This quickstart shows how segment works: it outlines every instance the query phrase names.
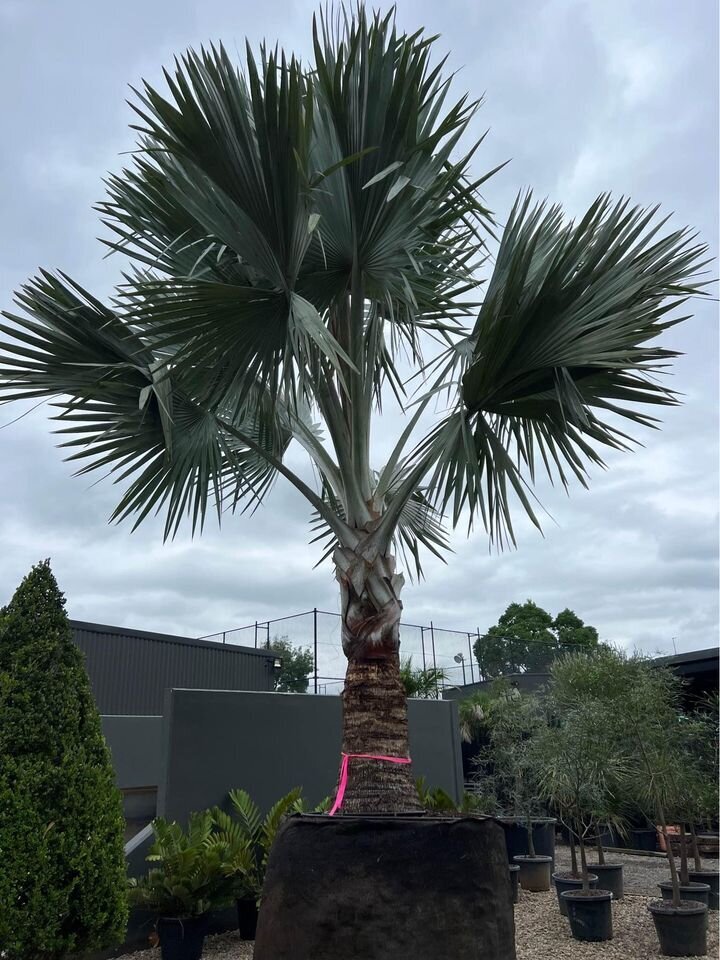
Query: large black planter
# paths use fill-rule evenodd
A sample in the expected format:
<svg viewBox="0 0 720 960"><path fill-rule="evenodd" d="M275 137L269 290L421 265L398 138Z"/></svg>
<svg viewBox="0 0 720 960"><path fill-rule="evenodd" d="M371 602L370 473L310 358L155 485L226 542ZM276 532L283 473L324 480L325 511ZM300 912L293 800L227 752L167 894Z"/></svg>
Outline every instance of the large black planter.
<svg viewBox="0 0 720 960"><path fill-rule="evenodd" d="M664 899L649 902L648 908L652 915L662 954L666 956L705 956L707 952L707 907L694 901L690 902L681 902L679 909Z"/></svg>
<svg viewBox="0 0 720 960"><path fill-rule="evenodd" d="M708 884L710 887L708 906L711 911L718 911L719 907L720 891L720 874L718 871L704 870L689 870L689 878L691 882L704 883Z"/></svg>
<svg viewBox="0 0 720 960"><path fill-rule="evenodd" d="M511 885L512 897L512 901L514 905L518 904L520 899L520 893L519 876L520 866L512 864L509 866Z"/></svg>
<svg viewBox="0 0 720 960"><path fill-rule="evenodd" d="M463 818L296 815L282 825L270 854L261 900L254 955L255 960L432 960L448 956L456 960L515 960L514 925L510 878L502 829L492 818Z"/></svg>
<svg viewBox="0 0 720 960"><path fill-rule="evenodd" d="M567 905L567 913L572 935L576 940L594 942L611 940L613 935L612 922L612 895L609 891L595 890L588 893L576 890L570 890L561 894Z"/></svg>
<svg viewBox="0 0 720 960"><path fill-rule="evenodd" d="M157 922L157 930L160 942L162 960L201 960L208 923L207 914L202 916L182 919L178 918L160 918Z"/></svg>
<svg viewBox="0 0 720 960"><path fill-rule="evenodd" d="M499 821L504 830L508 861L512 863L515 856L527 856L529 852L526 822L518 818L502 817ZM555 832L556 820L552 818L532 819L533 831L533 842L536 854L540 856L549 856L552 860L554 867L555 849Z"/></svg>
<svg viewBox="0 0 720 960"><path fill-rule="evenodd" d="M689 901L695 901L704 904L707 908L709 905L710 885L706 883L696 883L692 882L680 885L680 895L682 900ZM659 884L663 900L672 900L672 882L669 880Z"/></svg>
<svg viewBox="0 0 720 960"><path fill-rule="evenodd" d="M534 892L549 891L552 869L552 859L548 856L538 856L533 857L521 855L514 857L514 862L519 868L519 884L522 889Z"/></svg>
<svg viewBox="0 0 720 960"><path fill-rule="evenodd" d="M637 828L631 830L631 843L632 849L647 851L655 851L657 848L657 832L655 828Z"/></svg>
<svg viewBox="0 0 720 960"><path fill-rule="evenodd" d="M236 900L236 905L238 921L238 928L241 939L251 941L255 940L258 917L258 909L256 900L253 898L244 898Z"/></svg>
<svg viewBox="0 0 720 960"><path fill-rule="evenodd" d="M552 874L552 880L556 890L560 912L564 916L568 915L566 901L562 898L562 894L567 890L581 890L583 881L581 877L577 877L567 872L557 872ZM591 889L598 888L598 877L593 873L589 873L589 884Z"/></svg>
<svg viewBox="0 0 720 960"><path fill-rule="evenodd" d="M588 864L589 870L598 876L598 888L610 891L613 895L613 900L617 901L623 899L624 895L624 889L623 866L621 863L607 863L603 864Z"/></svg>

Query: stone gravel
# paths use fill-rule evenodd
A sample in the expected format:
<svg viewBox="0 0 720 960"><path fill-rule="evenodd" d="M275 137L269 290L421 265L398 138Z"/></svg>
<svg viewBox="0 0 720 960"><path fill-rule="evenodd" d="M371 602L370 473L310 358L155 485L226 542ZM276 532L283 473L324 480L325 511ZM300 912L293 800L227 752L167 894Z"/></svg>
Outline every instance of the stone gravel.
<svg viewBox="0 0 720 960"><path fill-rule="evenodd" d="M652 960L661 956L652 919L647 909L649 897L631 895L613 905L613 940L602 943L582 943L572 939L567 920L559 914L555 891L548 893L521 893L521 902L515 907L517 960ZM236 932L207 938L202 960L252 960L252 944L242 941ZM718 958L718 913L709 913L708 958ZM159 948L127 955L119 960L160 960Z"/></svg>

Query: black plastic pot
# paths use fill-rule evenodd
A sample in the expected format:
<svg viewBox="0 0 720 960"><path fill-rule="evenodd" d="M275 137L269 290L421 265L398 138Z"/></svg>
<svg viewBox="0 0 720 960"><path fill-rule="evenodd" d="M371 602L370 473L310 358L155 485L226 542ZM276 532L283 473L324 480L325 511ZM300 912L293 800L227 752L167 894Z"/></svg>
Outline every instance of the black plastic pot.
<svg viewBox="0 0 720 960"><path fill-rule="evenodd" d="M576 940L596 942L611 940L613 935L612 922L612 895L609 891L597 890L592 890L588 893L581 890L568 890L561 895L565 901L572 935Z"/></svg>
<svg viewBox="0 0 720 960"><path fill-rule="evenodd" d="M514 863L519 867L519 884L522 889L534 892L550 891L552 867L552 858L548 856L540 856L532 857L525 855L520 855L513 858Z"/></svg>
<svg viewBox="0 0 720 960"><path fill-rule="evenodd" d="M206 914L198 917L186 918L159 918L157 922L157 930L160 942L162 960L201 960L208 923L208 918Z"/></svg>
<svg viewBox="0 0 720 960"><path fill-rule="evenodd" d="M707 952L707 907L694 901L682 901L679 908L664 900L654 900L647 905L652 915L662 954L668 956L705 956Z"/></svg>
<svg viewBox="0 0 720 960"><path fill-rule="evenodd" d="M682 900L699 902L708 907L709 905L710 885L706 883L691 883L680 885L680 895ZM672 882L669 880L659 884L663 900L672 900L673 893Z"/></svg>
<svg viewBox="0 0 720 960"><path fill-rule="evenodd" d="M704 883L708 884L710 887L708 906L711 911L718 911L720 908L719 904L720 892L720 874L718 871L704 870L689 870L689 878L691 882Z"/></svg>
<svg viewBox="0 0 720 960"><path fill-rule="evenodd" d="M657 832L655 828L636 828L631 831L631 841L632 849L647 851L655 851L657 848Z"/></svg>
<svg viewBox="0 0 720 960"><path fill-rule="evenodd" d="M503 817L498 820L505 833L508 861L513 863L515 856L529 855L526 821L519 818ZM555 850L555 834L556 820L551 818L532 819L533 840L536 856L549 856L552 860L554 866Z"/></svg>
<svg viewBox="0 0 720 960"><path fill-rule="evenodd" d="M613 901L623 900L624 893L623 865L620 863L606 863L604 864L589 864L588 866L590 871L598 876L599 881L597 886L601 889L610 891L613 895Z"/></svg>
<svg viewBox="0 0 720 960"><path fill-rule="evenodd" d="M514 863L509 866L513 904L518 904L520 899L520 894L519 875L520 867Z"/></svg>
<svg viewBox="0 0 720 960"><path fill-rule="evenodd" d="M330 816L291 815L279 829L269 857L263 887L254 952L254 960L402 960L435 960L439 957L465 958L477 956L481 943L483 960L515 960L514 927L511 887L503 831L493 819L476 817Z"/></svg>
<svg viewBox="0 0 720 960"><path fill-rule="evenodd" d="M575 876L567 872L556 872L552 874L552 880L556 890L560 912L563 916L567 916L567 907L566 903L562 898L562 893L568 890L578 890L582 888L582 878ZM589 877L590 888L595 889L598 885L598 877L594 874L590 872Z"/></svg>
<svg viewBox="0 0 720 960"><path fill-rule="evenodd" d="M236 899L236 903L238 922L238 928L241 939L251 941L255 940L258 917L258 912L257 901L253 898Z"/></svg>

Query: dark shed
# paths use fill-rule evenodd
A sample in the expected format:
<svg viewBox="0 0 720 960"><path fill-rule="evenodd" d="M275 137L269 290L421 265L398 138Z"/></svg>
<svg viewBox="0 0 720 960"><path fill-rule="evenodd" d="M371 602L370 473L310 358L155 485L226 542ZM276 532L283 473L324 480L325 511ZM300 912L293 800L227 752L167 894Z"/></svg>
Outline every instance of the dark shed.
<svg viewBox="0 0 720 960"><path fill-rule="evenodd" d="M99 711L104 715L162 715L165 690L169 688L188 688L214 690L268 691L273 689L273 654L265 650L131 629L70 620L75 641L84 654L92 688Z"/></svg>

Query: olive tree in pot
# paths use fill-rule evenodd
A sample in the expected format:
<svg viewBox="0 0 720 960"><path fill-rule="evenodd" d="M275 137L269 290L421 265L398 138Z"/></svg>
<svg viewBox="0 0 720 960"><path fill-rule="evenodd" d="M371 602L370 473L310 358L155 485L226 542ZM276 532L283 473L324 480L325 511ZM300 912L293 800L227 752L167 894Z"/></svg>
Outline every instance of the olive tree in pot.
<svg viewBox="0 0 720 960"><path fill-rule="evenodd" d="M161 949L162 960L198 960L202 955L210 910L232 903L232 883L224 868L229 852L216 836L213 818L209 811L191 814L186 832L179 824L159 818L153 822L154 841L147 859L151 866L144 877L129 879L129 898L132 905L148 910L157 915L156 927Z"/></svg>
<svg viewBox="0 0 720 960"><path fill-rule="evenodd" d="M166 512L169 537L187 516L193 524L262 502L279 476L304 499L327 537L326 556L338 580L346 674L337 815L332 818L293 819L278 832L277 846L314 831L324 838L325 869L315 871L303 857L278 856L278 866L294 871L287 889L313 885L314 915L278 895L263 897L255 959L321 956L310 940L324 924L326 955L352 957L361 936L396 937L397 948L431 955L483 939L488 957L508 957L513 949L512 911L501 903L479 904L477 892L436 871L399 895L394 872L383 875L376 862L388 839L376 816L421 814L413 777L399 655L403 578L395 560L398 551L416 568L421 548L443 554L449 542L443 519L455 526L481 521L498 545L514 540L511 513L516 503L537 523L529 487L541 472L585 483L590 467L602 463L601 448L626 448L629 430L656 423L645 411L677 400L655 377L675 352L655 342L675 320L669 311L697 290L704 249L686 229L669 229L648 211L602 194L575 220L521 192L489 257L495 224L481 194L492 171L473 172L475 99L454 96L431 37L396 27L394 12L369 14L360 3L316 18L307 60L266 47L237 64L221 45L178 57L159 90L147 82L134 100L139 141L127 168L107 179L109 196L99 209L123 262L121 286L105 303L67 277L43 271L17 292L20 309L5 322L0 358L0 386L9 400L54 398L64 439L86 471L101 470L122 484L115 520ZM371 926L338 921L340 855L351 828L343 817L363 817L369 873L356 875L354 899L374 902ZM428 869L451 829L444 820L421 830L412 815L392 827L425 846ZM503 845L498 824L474 819L457 829L483 838L485 870L501 879L493 848ZM382 411L390 404L404 420L388 456L378 443ZM446 908L430 934L417 919L440 899ZM298 469L292 443L310 459ZM288 571L277 564L278 590Z"/></svg>
<svg viewBox="0 0 720 960"><path fill-rule="evenodd" d="M704 956L707 951L707 904L695 899L702 886L709 893L708 885L682 884L667 830L667 810L678 810L682 802L676 771L678 758L685 755L687 743L681 715L678 708L678 681L668 670L640 662L637 666L634 696L628 699L625 717L636 745L635 786L639 800L644 803L648 818L659 824L664 839L671 876L670 884L663 892L663 899L649 902L648 908L652 914L662 953L669 956Z"/></svg>
<svg viewBox="0 0 720 960"><path fill-rule="evenodd" d="M537 742L538 761L542 771L539 780L541 796L560 812L567 826L577 838L580 855L580 883L573 877L566 878L573 882L573 888L563 890L565 877L558 874L558 900L566 909L573 936L579 940L602 941L612 939L612 892L595 885L598 876L588 870L587 845L594 840L608 807L614 788L627 775L624 757L618 755L609 733L609 718L606 706L601 701L589 700L555 712L557 720L546 728Z"/></svg>
<svg viewBox="0 0 720 960"><path fill-rule="evenodd" d="M708 884L710 888L708 903L710 911L719 910L720 876L717 869L704 869L698 839L698 825L713 822L717 817L719 804L718 791L720 780L718 765L718 696L714 695L703 699L690 719L692 723L691 731L685 723L686 737L690 732L694 777L683 768L678 774L682 778L688 800L689 829L693 868L688 870L688 881Z"/></svg>
<svg viewBox="0 0 720 960"><path fill-rule="evenodd" d="M475 782L480 795L490 799L501 816L506 833L506 840L509 853L517 847L516 836L521 831L523 839L523 853L511 854L513 863L519 867L519 884L524 889L532 891L549 890L553 856L537 851L535 841L537 828L549 824L554 827L554 819L541 816L548 811L538 797L538 770L535 741L547 722L543 702L536 696L500 697L495 705L487 729L488 744L476 756L477 773Z"/></svg>

